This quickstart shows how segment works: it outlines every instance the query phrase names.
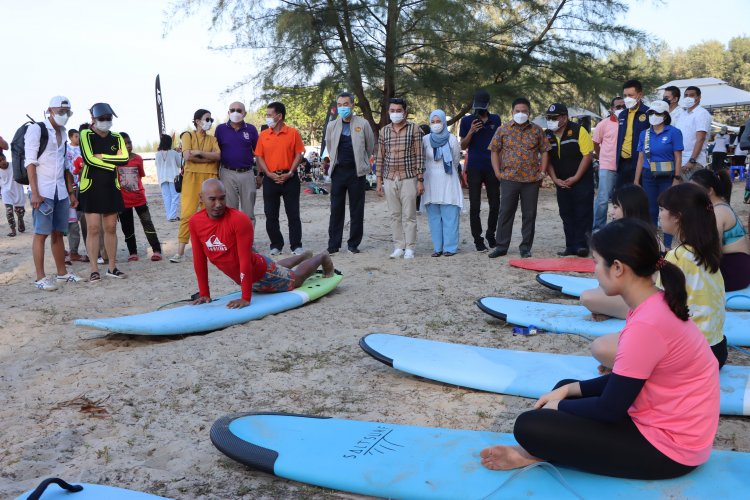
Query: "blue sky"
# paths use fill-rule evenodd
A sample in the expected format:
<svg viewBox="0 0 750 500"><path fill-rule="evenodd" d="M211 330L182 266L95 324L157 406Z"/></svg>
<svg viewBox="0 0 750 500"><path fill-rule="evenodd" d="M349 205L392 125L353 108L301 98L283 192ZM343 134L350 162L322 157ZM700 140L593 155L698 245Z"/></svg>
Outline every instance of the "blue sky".
<svg viewBox="0 0 750 500"><path fill-rule="evenodd" d="M70 122L73 127L88 119L87 109L96 101L109 102L117 113L114 129L129 132L135 145L158 139L154 98L154 80L157 73L161 75L167 128L181 130L189 124L194 111L199 108L210 109L216 118L224 119L229 102L240 100L248 103L258 94L248 87L226 95L226 88L254 72L251 54L246 51L225 52L208 49L228 42L227 35L209 31L209 13L204 11L193 17L176 21L164 36L164 22L175 17L168 12L171 0L24 0L4 0L13 7L4 10L2 31L3 103L0 118L0 135L9 140L28 112L35 119L41 118L51 96L61 94L71 99L75 113ZM705 40L716 39L725 43L734 36L750 35L747 16L750 11L747 0L713 0L709 17L705 0L632 1L631 11L621 20L631 26L651 33L668 42L672 48L687 47Z"/></svg>

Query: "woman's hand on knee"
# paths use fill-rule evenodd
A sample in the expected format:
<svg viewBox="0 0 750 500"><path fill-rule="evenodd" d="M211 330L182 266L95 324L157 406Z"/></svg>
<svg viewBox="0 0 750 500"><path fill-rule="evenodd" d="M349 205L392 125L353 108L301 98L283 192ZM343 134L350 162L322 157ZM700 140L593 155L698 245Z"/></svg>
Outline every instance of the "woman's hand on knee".
<svg viewBox="0 0 750 500"><path fill-rule="evenodd" d="M569 391L568 391L570 384L568 384L543 395L539 399L534 405L534 409L550 409L557 410L558 402L565 399L569 396Z"/></svg>

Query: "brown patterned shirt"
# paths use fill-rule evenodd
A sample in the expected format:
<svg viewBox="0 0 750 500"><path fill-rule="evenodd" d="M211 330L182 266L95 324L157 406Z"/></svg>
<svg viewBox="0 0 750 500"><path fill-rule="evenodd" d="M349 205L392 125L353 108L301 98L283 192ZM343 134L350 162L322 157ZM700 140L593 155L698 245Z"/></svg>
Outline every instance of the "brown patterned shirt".
<svg viewBox="0 0 750 500"><path fill-rule="evenodd" d="M514 121L510 121L498 128L488 148L492 151L499 152L501 161L500 170L500 176L502 180L507 180L526 183L539 181L545 176L541 168L541 157L544 152L550 151L551 147L541 127L531 122L520 125Z"/></svg>
<svg viewBox="0 0 750 500"><path fill-rule="evenodd" d="M422 133L420 129L415 123L407 122L407 124L398 131L390 124L386 125L379 133L376 157L376 177L392 180L407 179L422 175L424 170L424 163L422 143Z"/></svg>

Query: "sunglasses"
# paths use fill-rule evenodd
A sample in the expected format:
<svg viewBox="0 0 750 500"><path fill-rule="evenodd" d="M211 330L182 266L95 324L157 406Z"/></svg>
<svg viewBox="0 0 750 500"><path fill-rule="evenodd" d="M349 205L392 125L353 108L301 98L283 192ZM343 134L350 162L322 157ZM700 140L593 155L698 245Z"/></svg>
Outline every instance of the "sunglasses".
<svg viewBox="0 0 750 500"><path fill-rule="evenodd" d="M243 113L244 111L243 109L237 108L230 108L229 111L230 113L234 112Z"/></svg>
<svg viewBox="0 0 750 500"><path fill-rule="evenodd" d="M622 105L618 105L614 106L615 111L616 110L620 110L625 109L625 105L624 104Z"/></svg>
<svg viewBox="0 0 750 500"><path fill-rule="evenodd" d="M94 118L98 121L112 121L113 117L113 115L101 115L103 116L96 117Z"/></svg>
<svg viewBox="0 0 750 500"><path fill-rule="evenodd" d="M208 118L203 121L207 122L212 123L214 122L214 119L212 118Z"/></svg>

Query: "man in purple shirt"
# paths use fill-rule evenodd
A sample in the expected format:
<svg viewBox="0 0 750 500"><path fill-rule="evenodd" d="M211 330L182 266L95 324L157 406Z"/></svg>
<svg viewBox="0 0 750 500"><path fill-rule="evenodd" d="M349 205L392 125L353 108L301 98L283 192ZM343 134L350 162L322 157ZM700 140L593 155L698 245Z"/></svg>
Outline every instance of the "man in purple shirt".
<svg viewBox="0 0 750 500"><path fill-rule="evenodd" d="M256 177L254 152L259 136L257 129L251 124L245 122L246 110L244 104L240 102L233 102L229 107L229 122L218 125L215 131L215 135L221 151L221 161L219 175L226 189L226 203L229 208L241 209L255 224L254 208L257 190L260 186L260 177Z"/></svg>

